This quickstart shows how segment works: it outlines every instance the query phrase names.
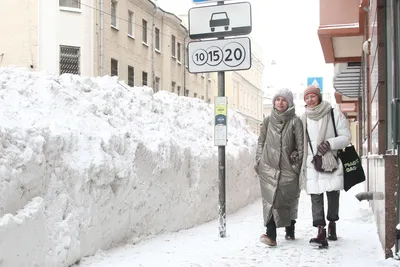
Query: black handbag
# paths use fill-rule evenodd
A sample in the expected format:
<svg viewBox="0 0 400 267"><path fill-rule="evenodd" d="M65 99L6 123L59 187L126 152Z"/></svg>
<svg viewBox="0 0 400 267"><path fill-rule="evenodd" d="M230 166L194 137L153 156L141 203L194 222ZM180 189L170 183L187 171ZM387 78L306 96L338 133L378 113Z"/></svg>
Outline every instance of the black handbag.
<svg viewBox="0 0 400 267"><path fill-rule="evenodd" d="M343 164L344 180L344 190L347 191L355 185L365 181L366 178L364 170L362 166L361 160L354 146L351 144L343 149L338 151L338 156ZM336 137L338 136L334 120L333 109L331 112L332 116L335 135Z"/></svg>

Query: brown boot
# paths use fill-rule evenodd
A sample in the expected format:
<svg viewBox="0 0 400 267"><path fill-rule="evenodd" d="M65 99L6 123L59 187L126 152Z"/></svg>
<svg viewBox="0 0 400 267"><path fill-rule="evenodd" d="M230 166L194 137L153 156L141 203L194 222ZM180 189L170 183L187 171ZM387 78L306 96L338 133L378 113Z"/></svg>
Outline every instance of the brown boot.
<svg viewBox="0 0 400 267"><path fill-rule="evenodd" d="M316 238L311 238L309 242L309 243L312 247L323 248L327 248L329 245L327 240L326 229L325 230L324 226L318 226L318 234Z"/></svg>
<svg viewBox="0 0 400 267"><path fill-rule="evenodd" d="M328 237L327 239L332 241L336 241L337 239L336 227L336 223L334 221L330 221L328 225Z"/></svg>
<svg viewBox="0 0 400 267"><path fill-rule="evenodd" d="M273 247L277 246L277 244L276 240L274 240L267 235L266 234L262 234L260 238L260 242L261 242L271 247Z"/></svg>

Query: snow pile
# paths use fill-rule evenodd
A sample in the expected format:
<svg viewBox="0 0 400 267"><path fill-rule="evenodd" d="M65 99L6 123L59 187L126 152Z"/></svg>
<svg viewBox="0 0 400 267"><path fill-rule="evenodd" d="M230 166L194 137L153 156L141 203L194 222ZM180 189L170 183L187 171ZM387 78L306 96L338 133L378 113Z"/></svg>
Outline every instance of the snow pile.
<svg viewBox="0 0 400 267"><path fill-rule="evenodd" d="M96 78L67 75L57 76L32 72L22 69L6 68L0 70L0 266L68 266L84 256L93 254L99 249L106 249L131 240L139 240L150 235L182 229L216 218L218 211L218 191L217 148L213 146L213 107L200 100L177 96L164 91L154 94L150 88L129 88L109 77ZM259 198L258 180L253 170L256 141L256 136L249 132L242 117L230 110L227 155L227 211L232 212Z"/></svg>

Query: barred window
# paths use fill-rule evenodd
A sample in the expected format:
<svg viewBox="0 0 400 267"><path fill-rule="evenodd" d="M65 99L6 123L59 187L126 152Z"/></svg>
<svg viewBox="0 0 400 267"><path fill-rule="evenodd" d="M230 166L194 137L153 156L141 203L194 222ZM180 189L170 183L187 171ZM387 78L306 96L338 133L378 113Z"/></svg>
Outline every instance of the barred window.
<svg viewBox="0 0 400 267"><path fill-rule="evenodd" d="M160 78L159 77L155 77L155 88L154 88L157 93L160 89Z"/></svg>
<svg viewBox="0 0 400 267"><path fill-rule="evenodd" d="M79 0L59 0L59 6L62 7L75 8L80 9L81 7L81 1Z"/></svg>
<svg viewBox="0 0 400 267"><path fill-rule="evenodd" d="M59 65L60 71L60 75L64 73L68 73L73 74L80 75L80 47L66 46L60 46L60 60Z"/></svg>
<svg viewBox="0 0 400 267"><path fill-rule="evenodd" d="M111 24L113 27L117 27L117 2L113 1L111 1Z"/></svg>
<svg viewBox="0 0 400 267"><path fill-rule="evenodd" d="M171 37L171 51L172 57L176 57L176 38L173 34Z"/></svg>
<svg viewBox="0 0 400 267"><path fill-rule="evenodd" d="M155 49L159 51L160 51L160 30L157 28L155 28Z"/></svg>
<svg viewBox="0 0 400 267"><path fill-rule="evenodd" d="M143 19L142 22L142 40L146 45L147 43L147 21Z"/></svg>
<svg viewBox="0 0 400 267"><path fill-rule="evenodd" d="M132 66L128 66L128 85L132 87L134 86L134 68Z"/></svg>
<svg viewBox="0 0 400 267"><path fill-rule="evenodd" d="M132 11L128 11L128 35L132 37L134 37L135 36L134 31L135 27L134 18L134 13Z"/></svg>
<svg viewBox="0 0 400 267"><path fill-rule="evenodd" d="M111 76L118 76L118 60L111 58Z"/></svg>
<svg viewBox="0 0 400 267"><path fill-rule="evenodd" d="M171 92L174 93L175 92L176 82L172 81L171 84Z"/></svg>
<svg viewBox="0 0 400 267"><path fill-rule="evenodd" d="M181 60L181 45L178 41L177 46L177 61L180 62Z"/></svg>
<svg viewBox="0 0 400 267"><path fill-rule="evenodd" d="M142 72L142 84L143 86L147 86L148 83L147 78L148 80L148 76L147 72Z"/></svg>

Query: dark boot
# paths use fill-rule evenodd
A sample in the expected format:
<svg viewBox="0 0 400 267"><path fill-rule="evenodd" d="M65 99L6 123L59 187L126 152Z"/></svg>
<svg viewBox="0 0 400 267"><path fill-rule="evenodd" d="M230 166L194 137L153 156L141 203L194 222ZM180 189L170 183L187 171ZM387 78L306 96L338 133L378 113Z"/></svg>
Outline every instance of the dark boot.
<svg viewBox="0 0 400 267"><path fill-rule="evenodd" d="M329 221L328 228L328 240L335 241L337 240L336 225L337 224L333 221L331 221L330 223Z"/></svg>
<svg viewBox="0 0 400 267"><path fill-rule="evenodd" d="M290 226L285 227L286 232L285 239L288 240L295 240L295 225L296 221L294 220L292 220Z"/></svg>
<svg viewBox="0 0 400 267"><path fill-rule="evenodd" d="M325 230L324 226L318 226L318 234L316 238L314 238L310 239L309 244L313 247L326 248L328 247L328 243L326 233L326 228Z"/></svg>

